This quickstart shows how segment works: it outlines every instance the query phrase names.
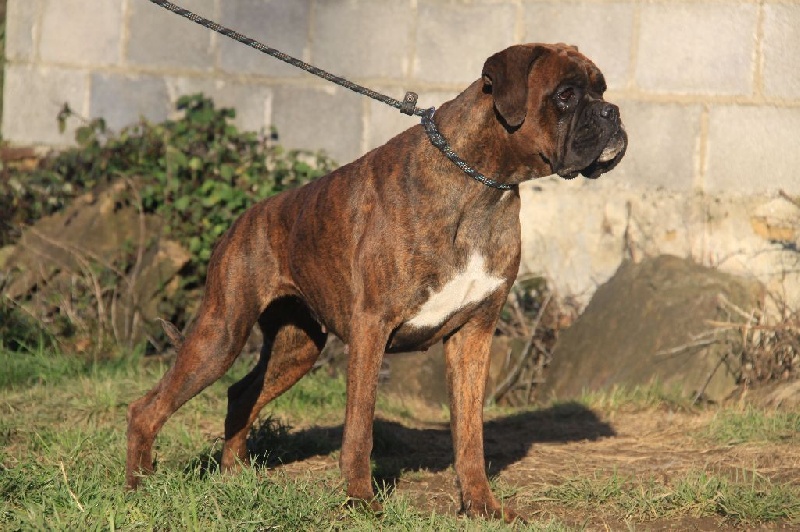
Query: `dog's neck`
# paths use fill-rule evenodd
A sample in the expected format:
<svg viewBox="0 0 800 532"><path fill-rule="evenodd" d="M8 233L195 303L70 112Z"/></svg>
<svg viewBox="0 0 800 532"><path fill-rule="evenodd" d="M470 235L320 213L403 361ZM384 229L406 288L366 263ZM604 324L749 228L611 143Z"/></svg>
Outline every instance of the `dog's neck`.
<svg viewBox="0 0 800 532"><path fill-rule="evenodd" d="M511 132L498 119L491 94L483 92L483 80L476 80L457 98L444 104L436 112L434 119L439 130L457 154L469 153L473 156L466 162L489 178L502 183L517 183L548 175L552 172L548 165L538 157L533 157L523 160L514 148L514 135L521 135L521 127Z"/></svg>

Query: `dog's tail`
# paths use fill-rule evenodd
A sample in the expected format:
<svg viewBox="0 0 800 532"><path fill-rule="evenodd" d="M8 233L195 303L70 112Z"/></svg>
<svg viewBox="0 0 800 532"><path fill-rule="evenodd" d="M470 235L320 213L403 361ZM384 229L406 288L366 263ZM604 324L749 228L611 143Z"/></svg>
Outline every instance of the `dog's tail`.
<svg viewBox="0 0 800 532"><path fill-rule="evenodd" d="M176 350L180 349L184 341L184 336L176 326L170 322L160 318L157 318L161 325L166 335L170 342Z"/></svg>

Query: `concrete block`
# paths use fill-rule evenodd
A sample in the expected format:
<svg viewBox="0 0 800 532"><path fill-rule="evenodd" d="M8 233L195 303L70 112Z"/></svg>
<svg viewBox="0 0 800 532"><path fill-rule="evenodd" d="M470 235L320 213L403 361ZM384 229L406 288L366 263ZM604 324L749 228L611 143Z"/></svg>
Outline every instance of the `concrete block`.
<svg viewBox="0 0 800 532"><path fill-rule="evenodd" d="M142 117L154 122L164 121L167 117L170 109L169 97L164 79L160 77L148 76L129 76L117 74L110 74L94 73L91 78L90 117L104 117L109 128L117 131L124 127L135 123Z"/></svg>
<svg viewBox="0 0 800 532"><path fill-rule="evenodd" d="M575 45L601 69L610 88L625 88L630 74L630 64L634 7L632 3L592 3L535 2L525 4L525 30L524 41L552 43L559 42Z"/></svg>
<svg viewBox="0 0 800 532"><path fill-rule="evenodd" d="M466 86L480 77L485 60L491 55L513 44L516 13L516 6L507 4L447 3L431 0L420 0L418 7L418 24L416 40L416 56L412 68L413 76L422 81Z"/></svg>
<svg viewBox="0 0 800 532"><path fill-rule="evenodd" d="M272 117L279 136L278 142L289 148L301 148L315 150L323 149L339 163L344 165L362 154L361 145L363 133L363 113L364 97L342 88L329 85L318 87L279 87L274 90Z"/></svg>
<svg viewBox="0 0 800 532"><path fill-rule="evenodd" d="M370 99L369 108L369 118L367 122L368 131L366 149L372 149L383 144L401 132L420 123L420 117L411 117L401 113L397 110L382 103ZM427 108L432 106L438 108L441 104L454 98L458 94L454 92L419 92L418 106ZM401 91L378 88L380 92L394 96L399 100L402 96ZM413 86L410 90L414 90Z"/></svg>
<svg viewBox="0 0 800 532"><path fill-rule="evenodd" d="M76 113L87 114L84 106L85 96L88 89L88 75L83 71L59 68L9 64L6 68L4 86L4 110L2 121L3 139L19 144L33 144L70 145L74 139L74 130L78 123L73 120L69 121L67 129L64 134L59 133L57 125L57 116L65 101Z"/></svg>
<svg viewBox="0 0 800 532"><path fill-rule="evenodd" d="M800 98L800 35L800 4L765 4L764 9L764 28L762 48L763 52L763 74L764 92L769 97L792 99Z"/></svg>
<svg viewBox="0 0 800 532"><path fill-rule="evenodd" d="M42 30L40 40L40 58L45 62L91 65L103 65L118 64L121 58L122 36L122 0L46 0L42 17Z"/></svg>
<svg viewBox="0 0 800 532"><path fill-rule="evenodd" d="M12 61L28 62L33 61L36 53L35 44L41 29L41 14L43 4L42 0L9 0L7 4L6 20L7 26L6 30L5 53L7 60Z"/></svg>
<svg viewBox="0 0 800 532"><path fill-rule="evenodd" d="M337 75L356 78L404 78L409 68L410 31L412 20L410 1L399 2L395 0L327 0L316 3L311 57L314 64Z"/></svg>
<svg viewBox="0 0 800 532"><path fill-rule="evenodd" d="M266 45L302 60L307 60L307 46L309 26L309 0L238 0L234 2L221 2L221 23L249 37L260 41ZM227 72L279 77L302 76L301 70L225 37L221 37L219 43L219 67Z"/></svg>
<svg viewBox="0 0 800 532"><path fill-rule="evenodd" d="M629 140L629 145L625 156L618 166L609 173L600 177L601 180L610 180L638 186L660 187L669 190L692 190L696 164L696 148L700 133L701 105L662 104L628 101L617 101Z"/></svg>
<svg viewBox="0 0 800 532"><path fill-rule="evenodd" d="M130 9L128 33L127 61L136 65L185 69L212 70L214 66L214 56L212 50L212 32L182 17L176 15L148 1L135 1L129 3ZM204 17L215 19L214 0L183 0L180 5Z"/></svg>
<svg viewBox="0 0 800 532"><path fill-rule="evenodd" d="M640 38L636 66L636 83L644 90L660 93L674 92L700 94L751 94L753 87L753 64L758 5L754 3L681 2L671 3L646 3L641 6Z"/></svg>
<svg viewBox="0 0 800 532"><path fill-rule="evenodd" d="M730 105L712 108L709 123L707 190L712 191L722 191L732 194L748 194L754 192L774 192L782 189L795 194L800 193L800 180L797 176L797 169L800 165L800 153L797 136L800 131L800 109Z"/></svg>
<svg viewBox="0 0 800 532"><path fill-rule="evenodd" d="M216 108L233 108L236 112L236 116L233 122L242 131L268 132L272 122L272 89L254 84L234 83L219 79L197 78L168 78L166 82L170 101L174 104L180 96L201 93L213 99Z"/></svg>

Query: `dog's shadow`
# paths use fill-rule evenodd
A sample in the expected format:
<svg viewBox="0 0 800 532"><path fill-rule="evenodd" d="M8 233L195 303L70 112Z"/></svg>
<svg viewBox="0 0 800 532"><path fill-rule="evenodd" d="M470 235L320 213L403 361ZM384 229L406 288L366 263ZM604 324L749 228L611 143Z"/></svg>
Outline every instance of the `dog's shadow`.
<svg viewBox="0 0 800 532"><path fill-rule="evenodd" d="M532 445L539 443L583 441L615 436L613 428L588 408L578 403L564 403L539 410L522 412L490 420L484 424L485 453L489 474L494 475L526 456ZM378 485L393 486L404 472L424 470L434 472L443 471L453 464L453 452L449 425L443 423L432 428L411 428L393 421L376 419L374 423L374 443L372 457L375 463L374 476ZM248 450L254 467L271 468L304 460L317 456L326 456L341 449L342 426L316 427L295 431L270 417L252 430L248 442ZM188 468L192 469L200 465L201 475L217 472L222 451L217 450L199 455Z"/></svg>

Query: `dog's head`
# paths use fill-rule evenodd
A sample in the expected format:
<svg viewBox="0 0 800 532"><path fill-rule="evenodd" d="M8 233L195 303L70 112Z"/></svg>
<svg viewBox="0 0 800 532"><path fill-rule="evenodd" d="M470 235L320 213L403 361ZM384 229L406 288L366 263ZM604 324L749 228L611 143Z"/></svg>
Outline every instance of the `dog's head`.
<svg viewBox="0 0 800 532"><path fill-rule="evenodd" d="M533 168L540 168L543 162L550 172L571 180L579 173L594 179L613 168L623 158L627 145L627 137L617 106L602 99L607 86L600 70L574 47L565 45L526 44L510 47L488 58L483 67L484 92L491 95L496 116L508 133L520 158Z"/></svg>

